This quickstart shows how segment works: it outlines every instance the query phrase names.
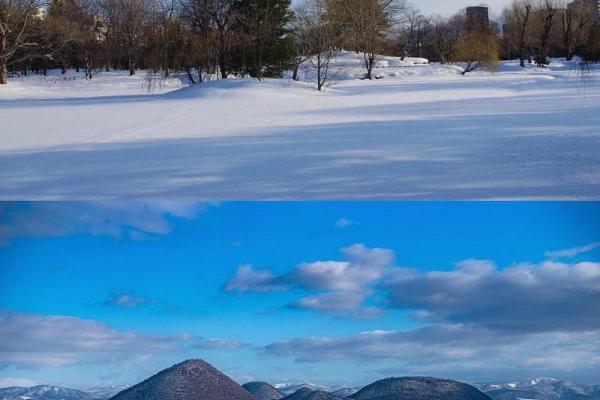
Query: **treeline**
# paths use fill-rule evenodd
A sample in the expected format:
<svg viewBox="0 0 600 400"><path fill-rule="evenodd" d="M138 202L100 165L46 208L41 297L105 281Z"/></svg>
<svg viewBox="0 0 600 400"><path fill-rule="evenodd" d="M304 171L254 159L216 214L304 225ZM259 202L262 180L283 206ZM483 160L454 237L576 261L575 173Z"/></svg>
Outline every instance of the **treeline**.
<svg viewBox="0 0 600 400"><path fill-rule="evenodd" d="M314 68L319 91L326 86L330 75L330 64L339 48L344 48L362 55L366 79L373 79L373 70L382 54L400 56L416 56L443 63L464 62L466 72L485 66L492 68L500 58L520 58L523 66L530 61L544 66L551 56L598 58L598 30L591 4L584 1L568 8L561 0L516 0L504 11L502 23L493 23L483 28L470 26L464 12L448 18L424 16L416 7L401 0L305 0L292 11L291 0L52 0L43 4L40 0L0 0L0 84L7 83L9 73L45 73L50 69L58 68L65 72L70 68L84 71L89 80L100 70L127 69L132 75L142 68L167 76L175 72L185 72L193 84L213 77L250 76L258 79L281 76L284 71L292 71L295 79L301 64L308 63Z"/></svg>

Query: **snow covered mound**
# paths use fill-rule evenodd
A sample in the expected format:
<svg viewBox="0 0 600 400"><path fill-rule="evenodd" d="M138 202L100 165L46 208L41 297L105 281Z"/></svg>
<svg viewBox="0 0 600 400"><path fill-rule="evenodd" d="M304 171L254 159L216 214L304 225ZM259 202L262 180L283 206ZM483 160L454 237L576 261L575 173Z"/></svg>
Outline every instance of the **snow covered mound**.
<svg viewBox="0 0 600 400"><path fill-rule="evenodd" d="M158 78L152 74L140 71L135 76L130 76L122 71L99 72L90 80L86 80L83 73L70 70L64 75L58 70L50 70L47 75L31 75L14 77L9 80L9 84L0 88L0 99L21 98L35 98L39 97L48 98L77 98L88 97L92 94L96 96L116 96L132 94L150 94L163 93L181 88L186 85L185 81L176 76L165 78Z"/></svg>
<svg viewBox="0 0 600 400"><path fill-rule="evenodd" d="M454 75L461 72L459 67L451 65L430 64L428 60L424 58L412 57L407 57L403 59L399 57L382 56L378 58L375 69L373 71L373 77L377 79L389 79L399 77L449 75ZM363 79L366 73L363 54L349 51L338 51L330 65L329 76L332 81ZM314 67L310 60L303 63L299 71L299 80L312 81L316 80L316 72Z"/></svg>

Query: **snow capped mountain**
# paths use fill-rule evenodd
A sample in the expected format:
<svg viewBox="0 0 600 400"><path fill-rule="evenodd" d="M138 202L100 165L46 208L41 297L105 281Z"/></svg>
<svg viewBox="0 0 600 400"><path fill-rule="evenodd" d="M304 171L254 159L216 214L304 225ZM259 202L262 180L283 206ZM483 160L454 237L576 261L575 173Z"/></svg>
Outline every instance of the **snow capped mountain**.
<svg viewBox="0 0 600 400"><path fill-rule="evenodd" d="M85 390L86 392L91 394L99 399L107 399L126 389L130 388L130 385L115 385L117 386L97 387L93 387Z"/></svg>
<svg viewBox="0 0 600 400"><path fill-rule="evenodd" d="M83 391L56 386L44 385L39 385L28 388L14 387L0 389L0 400L96 400L98 398L91 394Z"/></svg>
<svg viewBox="0 0 600 400"><path fill-rule="evenodd" d="M301 389L306 388L313 390L318 390L329 391L330 389L324 385L320 385L311 383L277 383L272 385L274 387L286 395L291 394Z"/></svg>
<svg viewBox="0 0 600 400"><path fill-rule="evenodd" d="M554 378L544 377L534 377L523 381L477 384L476 386L495 400L522 400L526 399L531 400L600 400L600 391L596 391L593 387L582 385L567 381L562 381Z"/></svg>
<svg viewBox="0 0 600 400"><path fill-rule="evenodd" d="M548 377L533 377L522 381L492 382L473 385L494 400L600 400L600 385L594 386L587 386L568 381L563 381ZM0 389L0 400L107 400L123 390L130 388L129 385L94 387L84 390L79 390L49 385L39 385L31 387L9 387ZM361 388L344 385L327 386L311 383L288 383L277 383L272 386L284 394L289 395L294 393L301 389L309 389L313 391L326 391L338 398L344 398L354 395Z"/></svg>

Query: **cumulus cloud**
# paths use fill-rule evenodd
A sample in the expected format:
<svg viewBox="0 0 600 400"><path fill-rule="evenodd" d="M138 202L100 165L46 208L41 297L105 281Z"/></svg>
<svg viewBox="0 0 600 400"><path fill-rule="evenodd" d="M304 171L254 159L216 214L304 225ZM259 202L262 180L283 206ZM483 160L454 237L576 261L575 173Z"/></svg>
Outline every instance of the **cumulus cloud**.
<svg viewBox="0 0 600 400"><path fill-rule="evenodd" d="M381 278L393 264L395 256L393 251L385 249L370 249L360 243L340 250L345 257L346 261L319 261L311 263L305 263L298 266L295 272L291 274L291 280L296 284L309 290L349 291L362 289Z"/></svg>
<svg viewBox="0 0 600 400"><path fill-rule="evenodd" d="M256 270L250 265L243 265L238 268L235 276L225 284L225 291L231 292L235 291L240 293L251 292L260 292L283 291L288 290L289 286L282 277L276 277L270 270Z"/></svg>
<svg viewBox="0 0 600 400"><path fill-rule="evenodd" d="M184 219L194 219L207 208L205 204L185 202L133 202L63 203L30 203L4 204L0 206L0 242L5 244L12 239L26 237L56 237L79 234L110 236L118 238L126 236L134 240L144 239L146 235L163 235L171 232L171 218Z"/></svg>
<svg viewBox="0 0 600 400"><path fill-rule="evenodd" d="M600 263L594 262L565 263L552 259L536 264L522 263L499 269L493 261L472 259L460 261L452 270L425 270L402 268L395 265L395 253L388 249L368 248L361 243L341 249L342 260L324 260L299 264L288 274L276 275L268 270L257 271L249 267L242 267L226 287L228 291L249 292L260 292L297 289L306 293L291 304L292 308L313 310L324 313L377 316L384 309L397 309L411 312L417 320L427 323L466 323L480 325L489 329L520 332L551 332L600 329ZM583 252L582 248L560 251L564 255ZM591 249L593 244L584 248Z"/></svg>
<svg viewBox="0 0 600 400"><path fill-rule="evenodd" d="M28 368L43 367L56 367L81 363L109 363L123 361L142 361L157 354L182 349L194 342L194 338L189 335L161 335L118 331L101 322L65 316L50 316L16 313L1 311L0 316L0 365L9 365Z"/></svg>
<svg viewBox="0 0 600 400"><path fill-rule="evenodd" d="M268 270L256 270L249 266L241 266L234 277L226 283L225 290L243 293L250 292L286 291L294 288L311 293L290 305L291 307L333 313L354 313L358 315L372 315L380 311L375 307L365 307L364 304L371 294L371 286L380 280L392 270L396 254L390 249L369 248L361 244L356 244L339 250L345 260L341 261L318 261L299 264L290 274L276 275Z"/></svg>
<svg viewBox="0 0 600 400"><path fill-rule="evenodd" d="M600 264L589 262L570 264L549 261L538 264L522 264L499 270L489 261L470 260L458 264L453 271L430 271L400 270L384 285L389 294L389 307L422 311L421 317L425 316L434 321L477 324L491 329L522 332L529 331L564 331L600 329Z"/></svg>
<svg viewBox="0 0 600 400"><path fill-rule="evenodd" d="M310 309L325 312L335 312L352 311L358 309L368 297L371 294L367 292L364 293L348 291L340 291L338 292L332 292L319 295L305 297L292 304L292 307L304 309Z"/></svg>
<svg viewBox="0 0 600 400"><path fill-rule="evenodd" d="M581 254L590 252L600 248L600 242L594 242L583 246L566 249L555 251L549 251L545 253L545 256L551 258L570 258L575 257Z"/></svg>
<svg viewBox="0 0 600 400"><path fill-rule="evenodd" d="M295 302L293 307L338 314L366 310L376 297L384 298L373 311L381 311L379 307L411 313L415 328L390 331L370 331L348 336L296 338L273 343L262 349L268 354L292 358L299 362L313 362L343 360L391 365L402 374L428 374L448 376L462 371L470 377L499 377L508 365L524 374L592 374L600 372L600 262L559 262L555 258L539 263L521 263L502 268L489 260L471 259L460 261L450 270L427 270L402 268L395 265L393 252L356 245L342 250L345 259L301 264L286 276L293 286L311 292ZM561 257L583 252L582 248L561 252Z"/></svg>

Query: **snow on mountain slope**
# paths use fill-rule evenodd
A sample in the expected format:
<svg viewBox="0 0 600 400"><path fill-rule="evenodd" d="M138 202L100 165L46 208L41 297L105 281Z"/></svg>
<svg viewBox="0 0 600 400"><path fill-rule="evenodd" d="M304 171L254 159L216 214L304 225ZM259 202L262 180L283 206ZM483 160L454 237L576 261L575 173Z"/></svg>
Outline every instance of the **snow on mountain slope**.
<svg viewBox="0 0 600 400"><path fill-rule="evenodd" d="M0 399L3 400L94 400L98 398L89 393L73 389L55 386L45 385L38 385L30 388L14 387L0 389Z"/></svg>
<svg viewBox="0 0 600 400"><path fill-rule="evenodd" d="M594 392L593 387L582 385L567 381L563 381L552 378L544 377L537 377L517 382L501 383L491 383L474 385L486 393L495 400L516 400L521 399L544 400L596 400L600 399Z"/></svg>

